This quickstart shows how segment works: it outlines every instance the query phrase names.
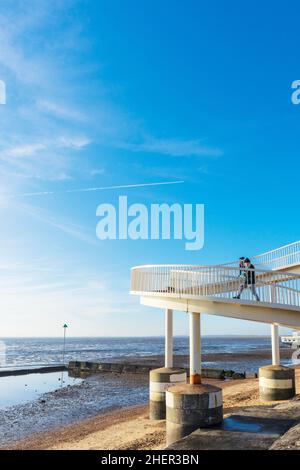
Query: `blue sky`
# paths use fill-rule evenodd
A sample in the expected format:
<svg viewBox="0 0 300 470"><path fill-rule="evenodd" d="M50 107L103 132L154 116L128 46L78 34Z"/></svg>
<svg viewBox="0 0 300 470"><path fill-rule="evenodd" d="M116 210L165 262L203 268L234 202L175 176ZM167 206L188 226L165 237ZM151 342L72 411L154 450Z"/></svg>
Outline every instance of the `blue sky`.
<svg viewBox="0 0 300 470"><path fill-rule="evenodd" d="M0 77L7 85L7 105L0 105L0 282L1 336L60 335L63 322L69 322L71 335L157 335L163 333L162 312L140 306L137 299L128 295L130 266L149 263L209 264L230 261L241 255L252 255L299 239L299 137L300 107L291 103L291 83L299 78L299 3L292 1L286 4L228 1L199 2L118 0L0 1ZM101 202L117 204L119 195L127 195L130 203L205 203L205 247L199 252L188 252L181 241L101 241L96 238L96 208ZM269 326L205 316L202 331L207 334L261 334L269 332ZM170 181L185 181L179 185L110 190L89 193L63 193L71 189ZM186 314L175 313L175 334L187 334ZM47 196L20 196L26 192L55 191Z"/></svg>

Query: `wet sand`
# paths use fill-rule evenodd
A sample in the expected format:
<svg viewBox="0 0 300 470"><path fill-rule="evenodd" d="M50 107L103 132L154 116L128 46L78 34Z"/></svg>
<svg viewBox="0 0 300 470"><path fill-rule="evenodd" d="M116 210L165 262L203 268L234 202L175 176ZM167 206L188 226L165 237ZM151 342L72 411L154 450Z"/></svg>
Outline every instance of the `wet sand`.
<svg viewBox="0 0 300 470"><path fill-rule="evenodd" d="M221 364L223 362L243 362L243 363L260 360L271 360L272 356L272 352L271 349L265 349L257 350L250 350L238 352L237 353L231 352L204 353L201 357L203 362L217 362ZM120 362L128 364L141 364L148 365L148 364L160 366L164 363L164 355L153 355L149 356L134 356L108 359L107 362ZM188 367L189 363L189 355L174 355L174 367ZM280 350L280 354L281 360L290 360L294 350L288 347L282 347Z"/></svg>
<svg viewBox="0 0 300 470"><path fill-rule="evenodd" d="M150 421L148 417L148 406L144 405L125 409L121 411L116 411L92 418L48 432L38 434L5 447L9 449L19 449L26 450L30 449L65 450L156 450L165 448L165 421ZM245 379L247 380L227 381L206 380L206 382L220 386L223 390L224 406L224 416L252 406L271 406L279 402L265 403L259 400L257 379ZM300 393L300 369L296 371L297 381L297 392Z"/></svg>
<svg viewBox="0 0 300 470"><path fill-rule="evenodd" d="M83 383L58 389L41 395L38 399L0 410L0 446L6 445L11 442L28 437L36 433L42 432L61 427L110 412L117 409L122 409L139 404L147 403L149 383L148 375L138 374L116 374L112 373L100 374L86 378Z"/></svg>

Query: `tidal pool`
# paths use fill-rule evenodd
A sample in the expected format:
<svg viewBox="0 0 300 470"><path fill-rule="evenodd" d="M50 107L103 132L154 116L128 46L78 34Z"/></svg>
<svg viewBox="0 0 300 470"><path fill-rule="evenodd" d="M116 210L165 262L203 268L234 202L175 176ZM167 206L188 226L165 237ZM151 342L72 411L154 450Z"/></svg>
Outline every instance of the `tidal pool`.
<svg viewBox="0 0 300 470"><path fill-rule="evenodd" d="M25 403L39 398L42 394L50 392L70 386L82 383L82 379L74 378L68 376L68 371L62 372L40 373L32 373L25 375L16 376L0 377L0 409L4 409L13 406Z"/></svg>

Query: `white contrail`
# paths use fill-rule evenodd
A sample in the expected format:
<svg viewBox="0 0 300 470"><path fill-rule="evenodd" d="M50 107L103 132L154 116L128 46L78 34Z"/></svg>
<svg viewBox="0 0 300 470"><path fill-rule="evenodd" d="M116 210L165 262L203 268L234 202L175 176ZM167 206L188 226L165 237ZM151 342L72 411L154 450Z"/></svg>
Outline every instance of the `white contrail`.
<svg viewBox="0 0 300 470"><path fill-rule="evenodd" d="M127 189L141 187L168 185L181 184L185 181L167 181L165 182L141 183L140 184L118 185L114 186L98 187L86 188L57 191L49 191L37 192L25 193L6 195L2 195L9 198L40 196L69 193L90 192L96 191L116 189Z"/></svg>

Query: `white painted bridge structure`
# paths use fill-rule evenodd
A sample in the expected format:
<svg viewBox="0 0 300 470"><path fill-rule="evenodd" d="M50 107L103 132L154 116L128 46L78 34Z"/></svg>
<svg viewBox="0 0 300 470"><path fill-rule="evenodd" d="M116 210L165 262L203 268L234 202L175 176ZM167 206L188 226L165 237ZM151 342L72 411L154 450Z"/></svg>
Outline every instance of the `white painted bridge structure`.
<svg viewBox="0 0 300 470"><path fill-rule="evenodd" d="M294 330L300 329L300 241L293 243L265 253L252 257L251 262L255 265L256 289L259 296L259 302L252 297L251 289L244 289L240 299L235 298L241 283L241 270L238 261L226 264L214 266L172 265L149 265L134 267L131 271L131 293L139 296L142 305L165 309L166 340L165 345L165 367L173 367L173 310L178 310L189 314L190 330L190 383L201 383L201 350L200 313L227 317L270 324L272 337L272 365L280 365L278 326L290 327Z"/></svg>

